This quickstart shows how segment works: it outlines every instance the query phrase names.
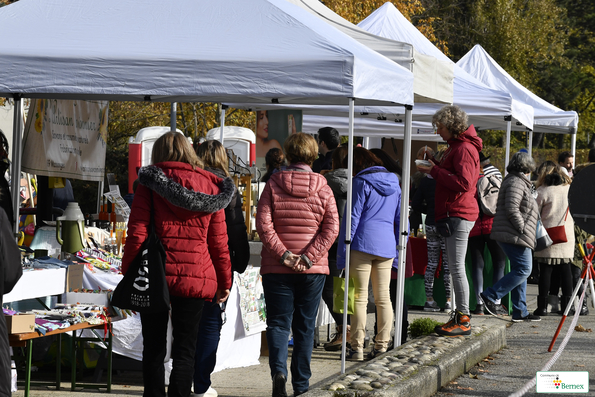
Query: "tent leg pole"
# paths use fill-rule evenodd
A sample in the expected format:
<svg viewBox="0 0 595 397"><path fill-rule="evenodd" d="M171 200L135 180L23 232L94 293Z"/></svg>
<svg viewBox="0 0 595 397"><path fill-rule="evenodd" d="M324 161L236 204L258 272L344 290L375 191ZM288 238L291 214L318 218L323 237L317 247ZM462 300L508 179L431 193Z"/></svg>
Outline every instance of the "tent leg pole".
<svg viewBox="0 0 595 397"><path fill-rule="evenodd" d="M576 133L575 133L571 135L571 151L573 158L574 156L575 165L576 167Z"/></svg>
<svg viewBox="0 0 595 397"><path fill-rule="evenodd" d="M505 175L507 174L506 167L508 166L510 157L511 132L511 116L507 116L504 118L507 123L506 136L506 144L505 165Z"/></svg>
<svg viewBox="0 0 595 397"><path fill-rule="evenodd" d="M349 98L349 110L348 155L348 176L347 180L348 184L347 189L346 211L344 220L346 226L345 241L346 245L345 268L345 281L344 300L343 323L345 326L342 327L341 366L341 374L345 374L346 341L347 326L347 311L348 299L349 279L350 247L352 203L352 189L353 161L354 139L354 98Z"/></svg>
<svg viewBox="0 0 595 397"><path fill-rule="evenodd" d="M226 109L229 107L226 105L221 105L221 109L220 130L220 141L223 146L224 143L224 131L225 121Z"/></svg>
<svg viewBox="0 0 595 397"><path fill-rule="evenodd" d="M404 299L405 266L407 239L407 235L409 231L408 223L409 207L409 191L408 187L410 182L411 158L412 111L412 106L408 105L405 108L405 116L403 158L402 184L403 188L401 194L400 219L398 242L398 263L397 284L395 302L395 319L394 346L397 347L401 345L402 330L403 320L402 322Z"/></svg>
<svg viewBox="0 0 595 397"><path fill-rule="evenodd" d="M23 118L22 98L20 94L15 94L14 99L13 126L12 168L11 175L12 192L11 190L14 218L14 226L13 230L16 237L19 229L20 187L20 174L21 170L22 150Z"/></svg>
<svg viewBox="0 0 595 397"><path fill-rule="evenodd" d="M172 101L171 106L170 121L171 131L176 131L177 129L177 103Z"/></svg>

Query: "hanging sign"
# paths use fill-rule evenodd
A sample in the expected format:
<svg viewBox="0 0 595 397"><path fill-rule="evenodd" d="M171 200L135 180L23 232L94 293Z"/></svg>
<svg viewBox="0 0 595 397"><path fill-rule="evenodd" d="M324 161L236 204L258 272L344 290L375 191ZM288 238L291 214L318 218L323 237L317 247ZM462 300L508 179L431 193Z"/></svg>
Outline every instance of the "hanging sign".
<svg viewBox="0 0 595 397"><path fill-rule="evenodd" d="M103 181L105 170L105 163L108 117L108 101L80 101L33 99L30 105L23 138L22 170L33 174L51 177L61 177L94 181Z"/></svg>

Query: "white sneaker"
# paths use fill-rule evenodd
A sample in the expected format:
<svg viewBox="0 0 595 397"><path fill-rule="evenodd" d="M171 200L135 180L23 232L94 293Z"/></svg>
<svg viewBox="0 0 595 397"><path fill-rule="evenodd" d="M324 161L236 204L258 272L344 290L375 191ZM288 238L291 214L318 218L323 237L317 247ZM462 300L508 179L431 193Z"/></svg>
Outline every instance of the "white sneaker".
<svg viewBox="0 0 595 397"><path fill-rule="evenodd" d="M452 310L452 302L450 301L446 301L444 310L446 313L450 313Z"/></svg>
<svg viewBox="0 0 595 397"><path fill-rule="evenodd" d="M193 393L191 393L190 397L217 397L218 395L217 391L211 387L209 387L209 389L204 393L197 394Z"/></svg>

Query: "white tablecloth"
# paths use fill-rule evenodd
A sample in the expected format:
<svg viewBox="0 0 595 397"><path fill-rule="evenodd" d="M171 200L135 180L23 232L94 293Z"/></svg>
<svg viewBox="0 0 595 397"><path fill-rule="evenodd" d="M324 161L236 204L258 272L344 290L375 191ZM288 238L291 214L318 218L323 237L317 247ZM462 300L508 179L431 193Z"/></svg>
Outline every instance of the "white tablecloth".
<svg viewBox="0 0 595 397"><path fill-rule="evenodd" d="M260 355L261 339L260 334L245 337L239 307L239 289L234 285L231 292L226 309L227 321L222 327L221 338L217 354L217 362L214 373L229 368L236 368L259 364L258 359ZM142 329L139 315L135 315L124 320L113 323L113 352L138 360L142 360ZM100 288L104 290L111 289L113 290L121 279L122 275L98 271L94 273L85 268L83 278L83 287L93 289Z"/></svg>

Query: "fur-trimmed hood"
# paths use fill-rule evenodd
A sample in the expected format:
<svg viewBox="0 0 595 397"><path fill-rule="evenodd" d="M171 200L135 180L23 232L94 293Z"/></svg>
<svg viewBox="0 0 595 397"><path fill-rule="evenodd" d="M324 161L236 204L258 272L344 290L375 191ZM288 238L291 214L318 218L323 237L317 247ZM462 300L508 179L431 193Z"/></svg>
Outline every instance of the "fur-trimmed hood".
<svg viewBox="0 0 595 397"><path fill-rule="evenodd" d="M173 206L189 211L196 212L205 212L212 213L227 207L233 196L235 186L231 178L227 178L221 179L212 174L202 170L192 170L190 165L183 163L177 163L169 162L156 165L151 165L140 168L139 173L139 183L150 189L162 197ZM214 195L192 190L182 185L180 181L176 181L170 178L165 174L164 169L170 168L168 167L175 163L174 167L188 168L187 172L197 172L204 173L205 178L211 178L213 182L217 184L221 190L219 194Z"/></svg>

